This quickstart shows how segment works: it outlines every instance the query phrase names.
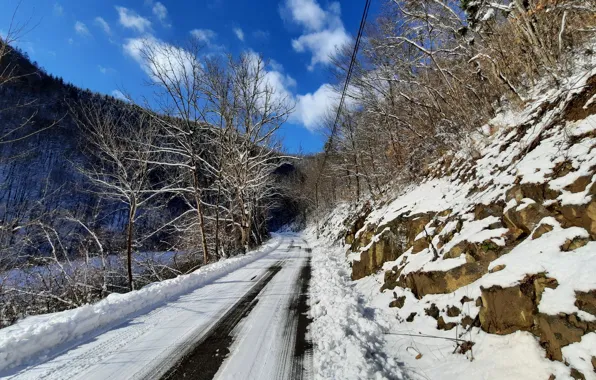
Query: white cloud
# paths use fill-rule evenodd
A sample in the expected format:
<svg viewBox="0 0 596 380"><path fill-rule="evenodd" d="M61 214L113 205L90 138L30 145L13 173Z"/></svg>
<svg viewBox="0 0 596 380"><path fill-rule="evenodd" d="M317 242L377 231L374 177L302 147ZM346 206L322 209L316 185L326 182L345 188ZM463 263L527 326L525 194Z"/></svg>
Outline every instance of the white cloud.
<svg viewBox="0 0 596 380"><path fill-rule="evenodd" d="M196 57L191 53L181 48L169 44L150 35L144 38L135 38L127 39L123 47L124 53L134 59L151 79L159 83L158 75L166 80L186 80L193 81L193 72L192 68L196 63Z"/></svg>
<svg viewBox="0 0 596 380"><path fill-rule="evenodd" d="M240 41L244 41L244 33L241 28L234 28L233 30L237 37Z"/></svg>
<svg viewBox="0 0 596 380"><path fill-rule="evenodd" d="M90 36L90 33L87 27L83 22L77 21L75 22L74 28L77 34L86 37Z"/></svg>
<svg viewBox="0 0 596 380"><path fill-rule="evenodd" d="M190 34L195 38L200 41L203 42L208 45L212 43L213 39L218 35L212 30L208 29L193 29L195 30L191 30Z"/></svg>
<svg viewBox="0 0 596 380"><path fill-rule="evenodd" d="M281 14L283 18L289 18L291 22L295 23L303 28L303 34L296 39L292 40L292 46L295 51L302 53L307 52L311 54L311 62L307 68L312 71L317 64L328 65L331 61L331 56L336 53L338 48L350 42L350 36L347 34L340 16L341 12L340 6L338 2L334 2L329 5L326 10L323 10L316 0L285 0L284 6L281 9Z"/></svg>
<svg viewBox="0 0 596 380"><path fill-rule="evenodd" d="M311 62L307 69L312 71L317 63L325 65L330 63L331 58L336 52L338 48L350 42L350 38L342 27L342 28L331 30L333 29L324 30L303 35L296 39L292 40L292 46L296 52L308 52L312 53Z"/></svg>
<svg viewBox="0 0 596 380"><path fill-rule="evenodd" d="M296 107L295 112L292 116L292 121L297 122L303 125L308 129L313 131L319 128L326 115L336 107L339 101L339 94L333 90L332 86L328 84L323 84L313 93L308 93L304 95L297 95L296 100Z"/></svg>
<svg viewBox="0 0 596 380"><path fill-rule="evenodd" d="M101 17L96 17L94 21L94 23L102 29L106 34L111 35L111 29L108 23Z"/></svg>
<svg viewBox="0 0 596 380"><path fill-rule="evenodd" d="M151 22L145 18L139 15L135 12L131 10L117 5L116 9L119 15L119 21L121 25L127 28L133 29L141 33L142 33L151 29Z"/></svg>
<svg viewBox="0 0 596 380"><path fill-rule="evenodd" d="M324 27L325 21L327 17L326 13L315 0L286 0L285 5L282 9L282 16L285 14L290 17L292 21L304 27L309 30L319 30Z"/></svg>
<svg viewBox="0 0 596 380"><path fill-rule="evenodd" d="M72 38L69 38L68 41L69 45L73 45L74 41Z"/></svg>
<svg viewBox="0 0 596 380"><path fill-rule="evenodd" d="M111 94L114 98L125 101L128 101L128 99L121 91L116 89L111 92Z"/></svg>
<svg viewBox="0 0 596 380"><path fill-rule="evenodd" d="M156 2L153 6L152 10L154 15L162 22L164 22L168 15L168 12L166 7L160 2Z"/></svg>
<svg viewBox="0 0 596 380"><path fill-rule="evenodd" d="M261 30L257 30L252 33L253 37L257 39L261 39L265 40L269 38L270 37L270 33L267 31Z"/></svg>
<svg viewBox="0 0 596 380"><path fill-rule="evenodd" d="M292 90L296 85L295 79L283 72L283 67L275 61L270 61L268 67L261 67L264 80L260 84L262 91L267 87L273 90L272 98L278 102L283 102L291 106L295 100ZM254 70L256 72L259 61L259 54L251 50L245 52L253 71ZM266 63L263 59L261 61L262 66Z"/></svg>
<svg viewBox="0 0 596 380"><path fill-rule="evenodd" d="M54 15L59 16L63 15L63 13L64 9L63 9L62 5L56 2L57 3L54 3L53 11Z"/></svg>

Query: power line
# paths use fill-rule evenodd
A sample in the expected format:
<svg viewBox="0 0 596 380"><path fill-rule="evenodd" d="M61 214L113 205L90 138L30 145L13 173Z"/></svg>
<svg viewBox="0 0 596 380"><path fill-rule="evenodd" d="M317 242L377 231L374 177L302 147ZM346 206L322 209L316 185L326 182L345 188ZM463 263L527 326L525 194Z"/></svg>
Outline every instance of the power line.
<svg viewBox="0 0 596 380"><path fill-rule="evenodd" d="M321 176L326 164L327 158L333 142L333 138L337 132L337 128L341 113L345 100L345 98L353 70L359 48L361 38L363 33L371 2L371 0L366 0L366 1L361 20L352 55L342 93L338 107L337 112L330 136L325 147L323 159L320 169L317 175L317 179L315 183L316 191L318 191L318 187Z"/></svg>

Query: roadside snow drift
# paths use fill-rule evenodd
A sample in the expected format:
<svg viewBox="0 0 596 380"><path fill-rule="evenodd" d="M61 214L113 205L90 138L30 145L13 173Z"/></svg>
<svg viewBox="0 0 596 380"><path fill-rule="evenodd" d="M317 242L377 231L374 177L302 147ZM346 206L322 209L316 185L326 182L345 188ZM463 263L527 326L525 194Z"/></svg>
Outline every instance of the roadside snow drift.
<svg viewBox="0 0 596 380"><path fill-rule="evenodd" d="M146 312L164 303L174 299L194 289L210 283L231 272L269 254L281 244L281 238L276 236L264 246L243 256L223 260L204 266L192 273L149 285L139 290L123 294L112 294L95 304L87 305L74 309L51 314L28 317L7 328L0 330L0 371L41 358L51 350L64 349L85 337L90 337L117 325L136 314Z"/></svg>

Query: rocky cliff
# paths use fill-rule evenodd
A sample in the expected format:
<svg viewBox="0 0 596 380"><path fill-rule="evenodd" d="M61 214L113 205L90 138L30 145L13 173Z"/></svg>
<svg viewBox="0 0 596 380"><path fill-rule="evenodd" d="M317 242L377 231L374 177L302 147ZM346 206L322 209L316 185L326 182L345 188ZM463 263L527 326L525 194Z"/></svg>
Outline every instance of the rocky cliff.
<svg viewBox="0 0 596 380"><path fill-rule="evenodd" d="M451 365L448 372L458 378L483 374L488 378L596 378L596 71L589 66L570 78L558 89L536 89L517 110L503 111L486 125L465 151L448 154L429 167L422 182L408 187L395 196L361 205L345 221L344 243L349 246L347 255L352 267L352 277L365 292L370 291L370 302L396 321L392 329L395 336L430 335L452 339L455 349L437 350L443 355L464 355L478 364ZM444 366L432 359L436 352L423 349L416 338L409 338L409 346L416 347L416 365L448 378ZM499 370L510 370L517 364L515 350L523 346L535 356L525 364L533 369L527 377L516 370L506 376ZM492 338L497 335L522 345L516 348ZM494 365L496 372L483 372L479 367ZM491 355L497 355L503 362L497 365ZM409 351L401 347L400 360Z"/></svg>

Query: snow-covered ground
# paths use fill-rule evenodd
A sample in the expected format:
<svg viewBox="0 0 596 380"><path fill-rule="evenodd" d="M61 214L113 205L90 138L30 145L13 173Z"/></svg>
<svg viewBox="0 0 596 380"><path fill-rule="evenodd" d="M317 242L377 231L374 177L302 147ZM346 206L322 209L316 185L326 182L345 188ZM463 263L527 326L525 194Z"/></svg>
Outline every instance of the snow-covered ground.
<svg viewBox="0 0 596 380"><path fill-rule="evenodd" d="M346 380L369 379L406 379L405 371L396 360L386 355L387 349L386 333L390 327L384 317L365 305L361 294L350 279L350 269L345 258L345 247L328 244L336 232L341 230L341 224L346 216L341 206L327 223L327 227L318 241L316 237L316 228L309 228L304 235L308 240L314 242L312 261L312 277L310 289L312 322L310 328L313 343L314 379L342 379Z"/></svg>
<svg viewBox="0 0 596 380"><path fill-rule="evenodd" d="M310 354L298 361L294 359L297 336L295 336L298 320L292 316L292 308L300 296L301 288L296 286L307 259L310 255L307 251L308 243L299 236L291 237L293 243L282 256L284 261L281 269L272 279L258 296L256 305L249 315L240 322L233 331L234 341L230 348L230 354L223 363L214 379L244 379L249 380L310 378L311 366L311 359Z"/></svg>
<svg viewBox="0 0 596 380"><path fill-rule="evenodd" d="M150 285L140 290L122 295L112 295L96 304L58 313L27 318L8 328L0 330L0 376L13 379L77 379L113 379L146 378L148 374L155 376L160 371L169 367L163 361L178 359L174 352L183 352L184 348L199 338L259 280L273 263L288 259L288 254L293 238L288 236L278 236L261 249L245 256L226 260L204 267L192 274ZM266 311L255 310L269 318L275 307L260 306ZM287 283L282 282L272 288L282 291ZM256 347L256 342L247 342L252 349ZM279 293L282 298L289 298L288 293ZM289 271L288 278L295 276L295 272Z"/></svg>

